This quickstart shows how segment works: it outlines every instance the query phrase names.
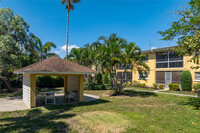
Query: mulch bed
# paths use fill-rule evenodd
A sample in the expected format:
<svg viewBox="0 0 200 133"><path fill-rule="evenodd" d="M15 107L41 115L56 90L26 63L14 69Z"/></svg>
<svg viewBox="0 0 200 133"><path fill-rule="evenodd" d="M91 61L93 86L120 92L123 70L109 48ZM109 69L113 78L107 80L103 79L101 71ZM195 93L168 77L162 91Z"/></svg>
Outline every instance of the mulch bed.
<svg viewBox="0 0 200 133"><path fill-rule="evenodd" d="M15 92L22 92L22 88L13 88L12 91ZM0 93L8 93L8 90L6 89L0 89Z"/></svg>

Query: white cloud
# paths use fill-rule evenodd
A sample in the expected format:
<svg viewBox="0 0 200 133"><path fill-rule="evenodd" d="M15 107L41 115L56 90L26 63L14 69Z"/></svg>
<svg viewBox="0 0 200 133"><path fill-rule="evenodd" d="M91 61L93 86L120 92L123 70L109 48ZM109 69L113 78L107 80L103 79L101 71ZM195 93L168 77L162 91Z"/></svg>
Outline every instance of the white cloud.
<svg viewBox="0 0 200 133"><path fill-rule="evenodd" d="M56 54L58 55L59 55L59 53L61 52L57 51L52 52Z"/></svg>
<svg viewBox="0 0 200 133"><path fill-rule="evenodd" d="M69 45L68 50L69 53L73 48L80 48L80 47L74 44L75 45ZM66 51L66 45L62 45L64 46L60 47L61 50Z"/></svg>
<svg viewBox="0 0 200 133"><path fill-rule="evenodd" d="M157 49L157 47L151 47L151 49Z"/></svg>

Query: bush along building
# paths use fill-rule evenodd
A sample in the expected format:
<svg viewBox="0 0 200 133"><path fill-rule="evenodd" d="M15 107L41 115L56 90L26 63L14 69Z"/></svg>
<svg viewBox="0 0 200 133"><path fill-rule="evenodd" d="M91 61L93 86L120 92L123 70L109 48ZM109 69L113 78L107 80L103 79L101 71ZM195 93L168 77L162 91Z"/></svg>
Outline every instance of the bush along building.
<svg viewBox="0 0 200 133"><path fill-rule="evenodd" d="M200 70L198 69L194 69L190 68L193 67L198 66L192 62L188 61L192 58L189 56L180 56L176 53L172 51L173 47L163 47L165 48L160 48L145 50L141 52L146 56L146 60L143 60L149 65L150 69L149 73L141 73L133 69L127 68L128 69L126 74L125 75L125 80L128 81L132 81L133 83L137 83L146 84L146 86L151 87L156 83L157 85L162 84L164 88L169 88L169 84L174 83L181 85L181 76L183 71L189 71L186 73L190 73L191 77L191 81L193 85L194 84L200 82ZM122 66L118 66L117 69L117 77L119 81L120 81L124 74L124 69L126 69ZM186 74L183 74L183 76L182 80L184 80L184 75Z"/></svg>

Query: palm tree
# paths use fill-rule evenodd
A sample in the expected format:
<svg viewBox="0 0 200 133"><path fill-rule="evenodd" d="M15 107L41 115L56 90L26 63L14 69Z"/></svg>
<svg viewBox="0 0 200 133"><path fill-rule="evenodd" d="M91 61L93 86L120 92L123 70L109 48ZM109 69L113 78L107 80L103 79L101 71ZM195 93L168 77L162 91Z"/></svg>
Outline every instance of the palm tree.
<svg viewBox="0 0 200 133"><path fill-rule="evenodd" d="M98 41L103 41L103 43L101 47L99 48L101 49L97 58L98 58L101 63L100 63L102 68L103 67L107 69L110 75L111 80L111 84L113 88L114 84L113 84L114 82L116 87L117 82L116 73L116 67L117 65L120 61L121 50L121 46L123 46L126 42L126 40L122 38L117 37L117 34L111 34L108 38L103 36L99 37Z"/></svg>
<svg viewBox="0 0 200 133"><path fill-rule="evenodd" d="M79 3L81 1L79 0L61 0L62 5L66 4L67 14L67 30L66 45L66 59L68 59L68 43L69 29L69 12L73 10L74 10L74 8L73 4Z"/></svg>
<svg viewBox="0 0 200 133"><path fill-rule="evenodd" d="M68 57L70 61L74 62L81 65L83 64L82 60L83 54L83 48L73 48L70 53Z"/></svg>
<svg viewBox="0 0 200 133"><path fill-rule="evenodd" d="M122 60L120 64L121 66L122 64L125 67L124 72L125 73L128 71L127 70L129 64L130 69L136 71L147 73L149 72L149 67L143 60L147 57L141 53L141 49L137 46L136 45L134 42L130 42L132 43L126 44L122 47L122 54L121 58ZM122 78L121 82L122 86L123 84L122 89L124 85L123 83L124 83L125 76L126 75L124 74ZM120 89L119 91L121 91Z"/></svg>
<svg viewBox="0 0 200 133"><path fill-rule="evenodd" d="M53 48L56 48L56 44L52 42L46 42L43 46L41 40L38 38L36 38L37 42L36 49L36 55L37 55L39 60L41 61L45 59L54 55L56 55L56 53L50 52L53 46Z"/></svg>

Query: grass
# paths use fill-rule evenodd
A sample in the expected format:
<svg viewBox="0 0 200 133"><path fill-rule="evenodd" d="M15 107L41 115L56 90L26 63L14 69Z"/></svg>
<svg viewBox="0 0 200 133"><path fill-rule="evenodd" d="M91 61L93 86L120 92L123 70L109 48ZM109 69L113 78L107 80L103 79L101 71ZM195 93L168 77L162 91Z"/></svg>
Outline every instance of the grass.
<svg viewBox="0 0 200 133"><path fill-rule="evenodd" d="M63 93L64 91L64 87L60 87L48 88L47 87L43 88L38 88L38 86L36 90L37 92L35 93L39 94L41 92L52 92L50 91L54 92Z"/></svg>
<svg viewBox="0 0 200 133"><path fill-rule="evenodd" d="M126 88L135 90L139 90L152 91L156 91L157 89L150 88L146 88L138 87L127 86Z"/></svg>
<svg viewBox="0 0 200 133"><path fill-rule="evenodd" d="M0 93L0 98L13 97L21 96L22 94L22 92L9 92L11 93L5 92L7 93Z"/></svg>
<svg viewBox="0 0 200 133"><path fill-rule="evenodd" d="M112 132L116 133L121 132L128 132L132 133L137 132L150 132L154 133L159 132L200 132L200 98L194 98L182 97L171 95L160 94L156 94L152 92L143 92L132 90L124 90L122 94L118 96L109 96L112 92L111 90L99 91L85 91L85 93L99 95L101 99L86 103L80 103L69 105L61 105L41 107L35 108L30 110L9 112L4 112L0 113L0 133L9 132L52 132L82 132L91 133L95 132L99 133L104 132Z"/></svg>
<svg viewBox="0 0 200 133"><path fill-rule="evenodd" d="M159 91L162 92L168 93L181 94L189 95L193 95L197 96L197 93L196 92L188 91L174 91L169 90L165 91Z"/></svg>

